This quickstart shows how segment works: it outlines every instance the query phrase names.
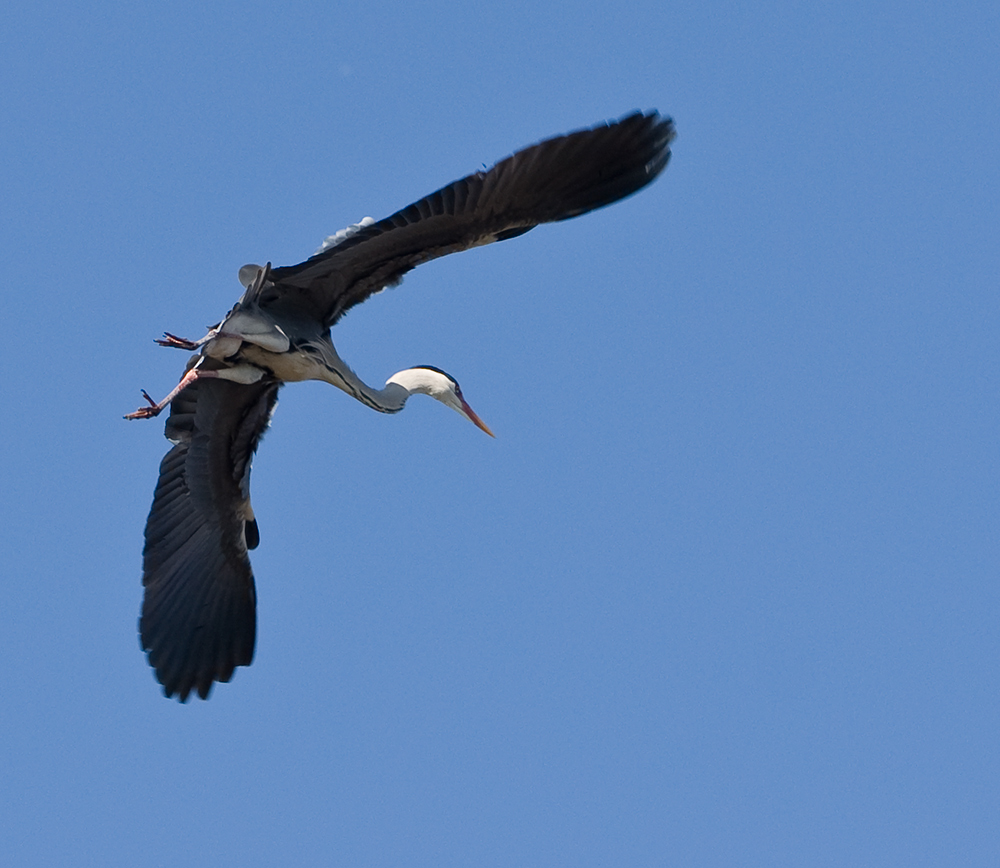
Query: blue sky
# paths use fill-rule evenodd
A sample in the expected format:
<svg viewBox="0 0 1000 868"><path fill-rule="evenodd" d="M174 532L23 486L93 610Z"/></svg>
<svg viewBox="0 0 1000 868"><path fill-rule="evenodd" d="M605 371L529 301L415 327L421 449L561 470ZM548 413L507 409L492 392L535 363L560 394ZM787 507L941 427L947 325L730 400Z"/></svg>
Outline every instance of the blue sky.
<svg viewBox="0 0 1000 868"><path fill-rule="evenodd" d="M1000 13L983 3L692 3L320 4L23 4L5 13L0 78L5 323L0 433L0 859L6 865L995 865L1000 855L998 452L998 253ZM143 388L162 396L182 373L184 354L151 343L163 330L196 337L240 296L236 270L246 262L298 263L328 234L367 215L378 218L531 142L640 108L672 114L679 133L670 167L655 185L613 208L424 266L347 316L333 334L341 355L371 383L416 363L448 369L497 440L425 398L386 418L318 382L287 387L254 468L254 501L263 539L253 558L260 600L257 659L203 703L164 700L137 644L142 532L165 442L160 421L125 423Z"/></svg>

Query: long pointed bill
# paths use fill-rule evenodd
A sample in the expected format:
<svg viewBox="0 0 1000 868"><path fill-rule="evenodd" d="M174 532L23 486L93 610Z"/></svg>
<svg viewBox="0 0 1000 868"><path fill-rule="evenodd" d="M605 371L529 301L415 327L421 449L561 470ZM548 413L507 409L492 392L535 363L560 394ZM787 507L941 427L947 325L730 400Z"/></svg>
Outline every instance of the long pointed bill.
<svg viewBox="0 0 1000 868"><path fill-rule="evenodd" d="M495 436L489 428L477 415L468 404L463 397L460 397L463 411L469 420L479 428L490 436L495 438Z"/></svg>

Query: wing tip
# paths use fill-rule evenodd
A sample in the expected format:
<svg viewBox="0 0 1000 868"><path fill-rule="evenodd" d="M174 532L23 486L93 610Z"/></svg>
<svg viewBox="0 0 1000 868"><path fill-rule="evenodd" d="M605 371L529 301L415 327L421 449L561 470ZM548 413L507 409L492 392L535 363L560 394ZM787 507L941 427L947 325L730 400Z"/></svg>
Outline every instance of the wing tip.
<svg viewBox="0 0 1000 868"><path fill-rule="evenodd" d="M144 645L143 649L166 698L175 698L183 705L194 692L202 701L209 698L216 683L229 683L238 667L252 665L253 649L248 652L238 650L226 660L207 664L192 664L188 660L174 665L171 661L163 661L161 656L155 649Z"/></svg>

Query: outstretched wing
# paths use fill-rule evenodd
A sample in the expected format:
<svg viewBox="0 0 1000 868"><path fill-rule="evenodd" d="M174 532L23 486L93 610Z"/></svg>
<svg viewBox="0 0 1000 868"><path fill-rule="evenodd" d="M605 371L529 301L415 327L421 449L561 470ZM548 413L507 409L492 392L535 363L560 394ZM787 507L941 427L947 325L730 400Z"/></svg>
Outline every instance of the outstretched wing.
<svg viewBox="0 0 1000 868"><path fill-rule="evenodd" d="M249 497L250 461L275 405L280 384L274 381L245 385L213 378L196 380L173 400L165 434L177 444L164 457L145 531L143 584L145 588L140 625L141 644L166 694L185 701L193 689L205 700L215 681L229 681L235 667L252 663L256 630L255 589L248 553L259 539Z"/></svg>
<svg viewBox="0 0 1000 868"><path fill-rule="evenodd" d="M383 220L357 227L357 231L299 265L272 269L271 281L256 301L264 307L290 305L301 313L307 310L328 328L348 310L382 288L399 282L404 274L419 264L447 254L520 235L539 224L571 218L612 203L635 192L654 180L666 165L670 155L669 145L675 135L672 121L653 112L647 115L636 113L610 123L544 141L505 158L488 171L472 174L447 186Z"/></svg>

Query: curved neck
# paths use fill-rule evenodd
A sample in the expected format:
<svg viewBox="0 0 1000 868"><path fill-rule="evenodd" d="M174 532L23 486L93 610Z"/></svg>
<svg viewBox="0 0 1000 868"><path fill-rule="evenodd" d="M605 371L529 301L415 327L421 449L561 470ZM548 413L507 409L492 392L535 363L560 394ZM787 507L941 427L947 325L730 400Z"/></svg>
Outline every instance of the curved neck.
<svg viewBox="0 0 1000 868"><path fill-rule="evenodd" d="M320 351L322 362L317 379L321 379L341 389L362 403L380 412L387 413L395 413L401 411L412 391L391 378L383 389L376 389L363 382L339 356L330 340L326 338L319 341L310 341L308 347Z"/></svg>

